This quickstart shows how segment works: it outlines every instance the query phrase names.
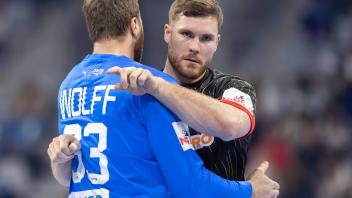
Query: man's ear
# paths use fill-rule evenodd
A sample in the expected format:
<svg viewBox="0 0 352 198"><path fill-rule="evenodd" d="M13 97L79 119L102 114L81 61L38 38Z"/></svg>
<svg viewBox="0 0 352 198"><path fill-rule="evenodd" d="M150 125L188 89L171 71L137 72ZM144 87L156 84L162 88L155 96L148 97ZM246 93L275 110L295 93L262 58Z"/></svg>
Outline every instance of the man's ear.
<svg viewBox="0 0 352 198"><path fill-rule="evenodd" d="M131 20L130 25L130 29L132 37L136 39L140 37L142 26L141 22L138 21L140 20L136 17L133 17Z"/></svg>
<svg viewBox="0 0 352 198"><path fill-rule="evenodd" d="M216 51L221 39L221 35L219 33L216 38L216 46L215 51Z"/></svg>
<svg viewBox="0 0 352 198"><path fill-rule="evenodd" d="M165 24L164 27L164 41L167 43L169 43L171 35L172 28L169 24Z"/></svg>

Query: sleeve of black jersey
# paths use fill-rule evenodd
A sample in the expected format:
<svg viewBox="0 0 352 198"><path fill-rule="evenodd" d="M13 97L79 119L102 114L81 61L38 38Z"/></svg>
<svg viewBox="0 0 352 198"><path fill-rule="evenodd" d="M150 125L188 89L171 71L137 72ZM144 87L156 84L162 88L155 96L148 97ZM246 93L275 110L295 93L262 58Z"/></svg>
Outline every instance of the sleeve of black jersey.
<svg viewBox="0 0 352 198"><path fill-rule="evenodd" d="M249 116L251 124L250 130L248 132L245 136L240 138L247 137L249 135L254 131L255 125L256 98L256 93L254 87L249 83L237 77L232 76L228 76L221 81L221 87L219 87L219 100L224 103L231 105L245 112Z"/></svg>

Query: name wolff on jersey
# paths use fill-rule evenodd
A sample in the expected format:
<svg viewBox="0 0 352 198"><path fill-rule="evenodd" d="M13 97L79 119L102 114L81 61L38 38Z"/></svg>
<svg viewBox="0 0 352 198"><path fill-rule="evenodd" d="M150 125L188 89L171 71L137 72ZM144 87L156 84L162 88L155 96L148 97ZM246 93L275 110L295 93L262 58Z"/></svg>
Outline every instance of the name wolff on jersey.
<svg viewBox="0 0 352 198"><path fill-rule="evenodd" d="M112 102L116 101L116 97L109 95L111 90L114 90L115 85L102 85L98 86L95 86L92 95L87 94L87 87L79 87L75 88L65 89L59 93L59 99L61 114L62 119L73 117L84 115L89 115L94 113L94 108L97 103L101 103L101 101L103 105L101 114L105 115L108 102ZM105 92L103 98L99 96L101 92ZM90 108L86 108L90 101ZM87 101L88 97L91 99Z"/></svg>

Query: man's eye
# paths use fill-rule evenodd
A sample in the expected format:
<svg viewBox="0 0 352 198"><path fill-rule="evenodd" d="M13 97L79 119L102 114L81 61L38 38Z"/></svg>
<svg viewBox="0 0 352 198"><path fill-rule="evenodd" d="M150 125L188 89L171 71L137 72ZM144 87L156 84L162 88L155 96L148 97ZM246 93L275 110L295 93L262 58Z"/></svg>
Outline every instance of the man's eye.
<svg viewBox="0 0 352 198"><path fill-rule="evenodd" d="M211 41L212 39L212 37L210 36L203 36L202 39L202 41Z"/></svg>
<svg viewBox="0 0 352 198"><path fill-rule="evenodd" d="M189 32L181 32L181 33L184 37L188 37L191 38L192 36L193 35Z"/></svg>

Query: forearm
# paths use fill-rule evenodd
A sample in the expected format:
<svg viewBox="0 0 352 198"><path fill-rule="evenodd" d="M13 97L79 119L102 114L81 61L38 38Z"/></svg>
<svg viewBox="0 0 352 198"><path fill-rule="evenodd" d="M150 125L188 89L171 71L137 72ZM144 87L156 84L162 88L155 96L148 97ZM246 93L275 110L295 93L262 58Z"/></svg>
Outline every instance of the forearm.
<svg viewBox="0 0 352 198"><path fill-rule="evenodd" d="M65 163L61 164L51 162L51 167L53 175L58 182L62 185L68 187L70 183L71 177L71 170L72 160L69 161Z"/></svg>
<svg viewBox="0 0 352 198"><path fill-rule="evenodd" d="M247 114L241 110L218 101L218 100L212 98L183 87L172 84L160 79L158 89L151 94L165 105L185 122L193 128L198 131L227 140L232 140L243 136L249 131L251 123Z"/></svg>

